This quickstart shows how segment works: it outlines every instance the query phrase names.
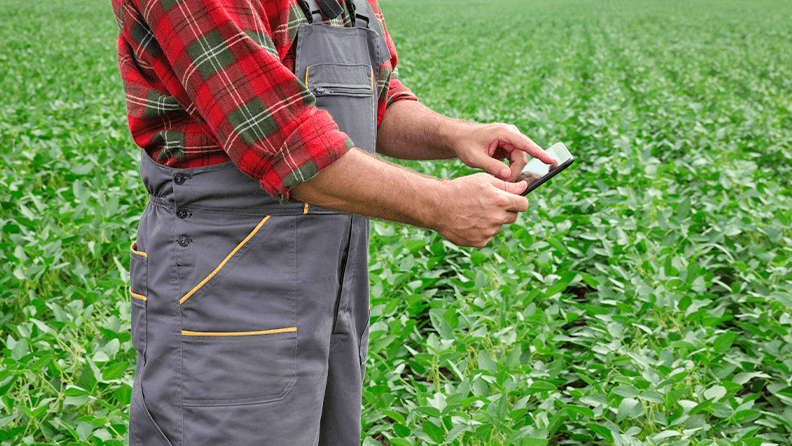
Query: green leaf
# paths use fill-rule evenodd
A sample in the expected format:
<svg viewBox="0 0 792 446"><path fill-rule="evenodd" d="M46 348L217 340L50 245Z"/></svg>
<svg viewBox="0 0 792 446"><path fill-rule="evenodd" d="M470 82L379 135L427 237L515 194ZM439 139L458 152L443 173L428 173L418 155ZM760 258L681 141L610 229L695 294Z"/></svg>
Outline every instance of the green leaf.
<svg viewBox="0 0 792 446"><path fill-rule="evenodd" d="M29 348L26 339L22 338L16 344L13 348L11 352L11 358L15 359L15 360L19 361L29 353Z"/></svg>
<svg viewBox="0 0 792 446"><path fill-rule="evenodd" d="M613 394L629 398L634 398L638 397L641 393L639 389L633 386L629 385L625 385L619 386L613 388L611 392Z"/></svg>
<svg viewBox="0 0 792 446"><path fill-rule="evenodd" d="M447 321L438 312L432 311L430 313L430 318L434 327L443 339L455 339L454 335L453 330Z"/></svg>
<svg viewBox="0 0 792 446"><path fill-rule="evenodd" d="M617 422L621 422L624 418L636 418L643 413L643 409L639 401L635 399L631 398L624 398L620 404L617 411Z"/></svg>
<svg viewBox="0 0 792 446"><path fill-rule="evenodd" d="M125 362L110 362L102 371L102 381L110 381L115 380L121 378L129 367L129 363Z"/></svg>
<svg viewBox="0 0 792 446"><path fill-rule="evenodd" d="M491 359L489 355L483 351L479 351L478 356L478 365L479 369L488 371L490 374L495 375L497 372L497 366L495 362Z"/></svg>
<svg viewBox="0 0 792 446"><path fill-rule="evenodd" d="M726 353L731 347L734 341L737 337L737 333L726 332L721 334L717 337L713 343L713 350L718 353Z"/></svg>
<svg viewBox="0 0 792 446"><path fill-rule="evenodd" d="M386 409L381 409L382 413L394 421L401 424L405 424L405 420L404 416L400 413L392 410Z"/></svg>
<svg viewBox="0 0 792 446"><path fill-rule="evenodd" d="M554 391L558 388L551 383L544 381L536 381L526 388L527 391L531 393L540 392L550 391Z"/></svg>
<svg viewBox="0 0 792 446"><path fill-rule="evenodd" d="M704 391L704 397L710 400L714 400L716 401L724 397L727 393L725 387L718 385L716 385Z"/></svg>
<svg viewBox="0 0 792 446"><path fill-rule="evenodd" d="M425 420L422 426L423 431L433 440L435 444L441 444L444 442L446 433L444 429L438 426L429 420Z"/></svg>
<svg viewBox="0 0 792 446"><path fill-rule="evenodd" d="M86 390L76 386L70 386L72 385L68 386L64 393L65 396L75 396L86 395L90 393Z"/></svg>
<svg viewBox="0 0 792 446"><path fill-rule="evenodd" d="M125 406L129 405L131 401L131 394L132 390L130 386L123 384L122 386L116 389L113 393L113 395L119 403Z"/></svg>
<svg viewBox="0 0 792 446"><path fill-rule="evenodd" d="M562 279L559 279L552 284L552 285L548 287L546 293L545 291L545 296L549 297L554 295L563 291L567 288L569 282Z"/></svg>
<svg viewBox="0 0 792 446"><path fill-rule="evenodd" d="M665 399L662 394L654 391L643 391L638 397L639 399L654 403L661 404L665 403Z"/></svg>
<svg viewBox="0 0 792 446"><path fill-rule="evenodd" d="M455 424L451 429L445 437L444 443L451 443L461 434L466 431L470 431L471 427L466 424Z"/></svg>
<svg viewBox="0 0 792 446"><path fill-rule="evenodd" d="M610 442L613 442L613 433L610 429L605 426L599 424L591 423L587 423L586 428L590 431L594 432Z"/></svg>

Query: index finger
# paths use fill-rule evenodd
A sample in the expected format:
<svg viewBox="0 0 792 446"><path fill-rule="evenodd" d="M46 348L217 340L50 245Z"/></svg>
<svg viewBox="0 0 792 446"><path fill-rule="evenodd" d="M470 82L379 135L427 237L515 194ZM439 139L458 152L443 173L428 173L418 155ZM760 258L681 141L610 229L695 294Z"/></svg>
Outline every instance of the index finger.
<svg viewBox="0 0 792 446"><path fill-rule="evenodd" d="M517 130L511 129L506 129L509 133L508 141L513 147L526 153L540 160L546 164L550 164L555 168L559 162L535 143L528 137Z"/></svg>

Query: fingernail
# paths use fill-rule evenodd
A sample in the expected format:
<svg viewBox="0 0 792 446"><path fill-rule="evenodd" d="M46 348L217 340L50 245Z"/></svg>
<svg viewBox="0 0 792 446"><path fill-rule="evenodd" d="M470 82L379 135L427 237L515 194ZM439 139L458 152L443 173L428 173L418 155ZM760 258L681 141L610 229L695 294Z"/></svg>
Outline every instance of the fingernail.
<svg viewBox="0 0 792 446"><path fill-rule="evenodd" d="M510 169L508 168L503 168L501 172L501 177L504 178L509 178L510 176Z"/></svg>

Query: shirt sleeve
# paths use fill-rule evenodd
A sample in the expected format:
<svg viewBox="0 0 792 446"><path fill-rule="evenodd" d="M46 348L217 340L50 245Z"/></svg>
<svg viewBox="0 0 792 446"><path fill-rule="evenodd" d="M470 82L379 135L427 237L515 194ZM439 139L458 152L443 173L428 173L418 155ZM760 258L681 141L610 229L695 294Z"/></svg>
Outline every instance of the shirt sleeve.
<svg viewBox="0 0 792 446"><path fill-rule="evenodd" d="M398 56L395 45L388 32L383 13L375 0L370 0L370 4L376 15L382 29L387 46L391 56L389 60L380 67L380 82L385 83L387 87L380 98L378 121L379 126L384 116L387 105L400 100L412 100L417 101L417 96L397 79L397 70Z"/></svg>
<svg viewBox="0 0 792 446"><path fill-rule="evenodd" d="M343 155L352 145L347 135L340 131L328 113L315 108L315 98L277 56L263 8L258 8L250 2L244 9L230 0L128 0L122 4L122 32L137 53L150 52L153 57L137 59L152 61L152 68L179 103L195 119L200 121L241 171L258 180L265 191L283 201L290 199L292 187L300 182L307 181Z"/></svg>

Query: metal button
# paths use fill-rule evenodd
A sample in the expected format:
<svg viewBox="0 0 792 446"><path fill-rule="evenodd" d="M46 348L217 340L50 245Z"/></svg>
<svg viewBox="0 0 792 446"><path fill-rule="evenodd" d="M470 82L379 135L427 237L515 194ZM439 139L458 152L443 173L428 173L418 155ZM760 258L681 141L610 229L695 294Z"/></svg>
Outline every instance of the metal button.
<svg viewBox="0 0 792 446"><path fill-rule="evenodd" d="M178 239L178 244L183 247L187 247L191 241L191 240L188 236L184 235L181 235Z"/></svg>
<svg viewBox="0 0 792 446"><path fill-rule="evenodd" d="M188 215L188 211L181 209L183 210L178 210L176 214L179 219L185 219Z"/></svg>
<svg viewBox="0 0 792 446"><path fill-rule="evenodd" d="M183 174L182 173L178 173L174 175L174 181L177 185L181 185L185 182L187 177Z"/></svg>

